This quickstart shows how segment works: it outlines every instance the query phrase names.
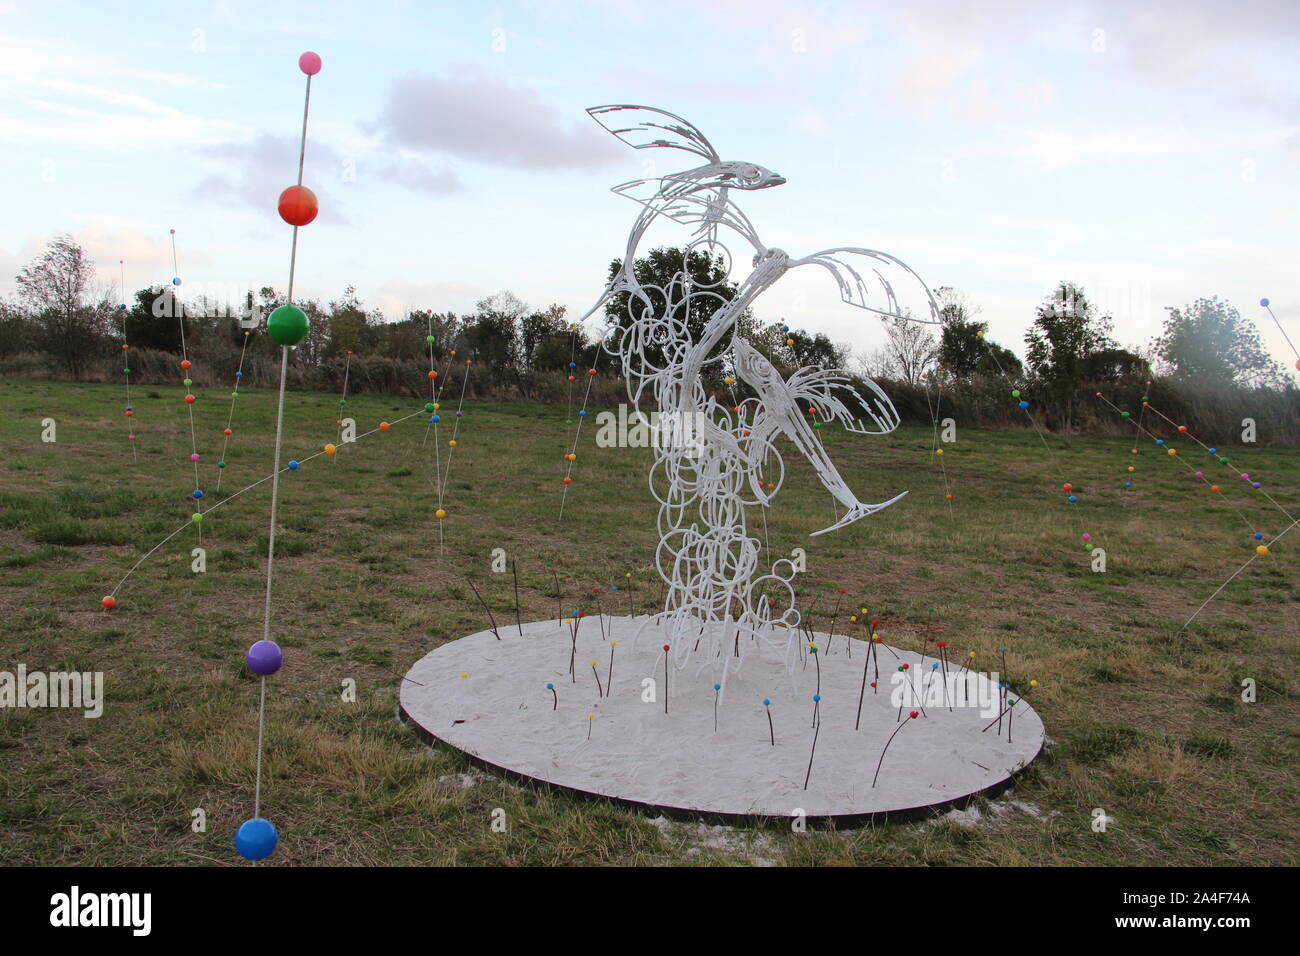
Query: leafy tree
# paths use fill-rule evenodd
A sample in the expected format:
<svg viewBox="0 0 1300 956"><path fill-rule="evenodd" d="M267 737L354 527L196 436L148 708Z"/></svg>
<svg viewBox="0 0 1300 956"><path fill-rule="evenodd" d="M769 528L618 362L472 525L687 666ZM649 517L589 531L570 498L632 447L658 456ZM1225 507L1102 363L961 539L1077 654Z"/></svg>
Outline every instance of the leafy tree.
<svg viewBox="0 0 1300 956"><path fill-rule="evenodd" d="M111 327L113 307L102 297L96 298L94 290L95 271L93 261L71 236L63 235L52 240L42 254L25 267L15 278L19 297L33 312L41 343L47 351L59 358L75 379L80 377L88 362L104 349Z"/></svg>
<svg viewBox="0 0 1300 956"><path fill-rule="evenodd" d="M1169 366L1175 376L1198 381L1281 387L1287 380L1281 368L1265 351L1254 323L1241 316L1237 309L1216 297L1209 299L1201 298L1182 309L1170 309L1161 334L1153 343L1157 356Z"/></svg>
<svg viewBox="0 0 1300 956"><path fill-rule="evenodd" d="M546 309L529 313L520 319L519 338L520 358L524 366L528 368L538 367L538 360L543 344L551 339L564 339L572 337L564 320L567 308L558 304L553 304Z"/></svg>
<svg viewBox="0 0 1300 956"><path fill-rule="evenodd" d="M988 327L987 323L978 321L974 318L982 309L971 302L964 292L946 286L935 290L935 297L940 306L940 317L943 323L940 335L938 361L943 368L957 378L965 378L975 373L985 352L983 336Z"/></svg>
<svg viewBox="0 0 1300 956"><path fill-rule="evenodd" d="M177 298L171 285L159 285L137 290L134 294L134 302L125 315L126 338L132 348L150 349L180 353L182 349L181 322L190 322L184 331L187 336L194 334L193 321L185 312L183 301Z"/></svg>
<svg viewBox="0 0 1300 956"><path fill-rule="evenodd" d="M39 330L25 310L19 304L5 300L0 300L0 355L9 355L19 353L35 346L39 338Z"/></svg>
<svg viewBox="0 0 1300 956"><path fill-rule="evenodd" d="M727 279L728 274L724 258L702 250L691 251L688 256L682 248L654 248L648 255L635 261L633 272L638 283L649 292L651 300L649 307L658 314L668 306L671 318L684 324L692 341L699 341L707 324L714 314L735 296L738 286ZM606 315L612 326L625 328L645 314L647 306L644 301L621 291L606 304ZM664 362L663 348L652 342L646 344L644 351L647 364L661 368ZM738 318L738 327L746 332L753 322L752 311L748 309ZM684 272L691 282L689 301L676 277ZM608 275L611 280L622 267L622 260L614 260L609 265ZM717 350L727 347L725 340Z"/></svg>
<svg viewBox="0 0 1300 956"><path fill-rule="evenodd" d="M1087 357L1084 363L1084 377L1087 382L1113 383L1126 379L1148 379L1151 375L1151 369L1145 358L1131 351L1121 348L1110 348L1100 350Z"/></svg>
<svg viewBox="0 0 1300 956"><path fill-rule="evenodd" d="M1072 445L1072 432L1079 390L1086 378L1088 364L1098 352L1116 349L1108 334L1112 324L1110 316L1099 316L1079 285L1063 281L1038 307L1035 320L1026 336L1028 366L1033 374L1042 382L1049 401L1055 405L1060 417L1060 432L1066 448Z"/></svg>
<svg viewBox="0 0 1300 956"><path fill-rule="evenodd" d="M326 354L335 355L361 351L363 343L368 346L374 344L374 337L370 335L370 320L357 295L355 287L349 284L345 289L340 299L328 303L328 324L329 342Z"/></svg>

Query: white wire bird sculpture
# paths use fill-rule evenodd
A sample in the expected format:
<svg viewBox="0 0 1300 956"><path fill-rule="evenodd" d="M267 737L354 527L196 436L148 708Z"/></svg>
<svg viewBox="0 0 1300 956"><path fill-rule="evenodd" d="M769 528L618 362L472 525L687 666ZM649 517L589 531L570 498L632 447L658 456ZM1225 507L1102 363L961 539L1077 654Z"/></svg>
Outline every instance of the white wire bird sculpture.
<svg viewBox="0 0 1300 956"><path fill-rule="evenodd" d="M603 333L605 349L620 358L635 410L653 397L660 427L649 487L660 505L656 565L667 586L664 609L647 622L663 629L681 667L701 645L707 652L700 662L720 672L721 685L750 645L783 647L791 666L797 639L793 562L782 558L766 570L760 568L761 545L748 531L747 510L768 507L784 482L784 464L773 442L782 434L807 458L825 489L846 509L842 517L813 535L834 531L899 501L906 490L881 503L862 503L830 459L800 403L812 406L822 422L839 422L857 434L886 434L900 422L891 401L874 382L864 381L865 396L845 370L808 367L784 379L768 359L739 335L737 323L758 297L794 268L817 265L832 274L844 302L881 316L939 324L939 308L925 283L905 264L884 252L858 247L836 247L794 260L780 248L768 248L732 198L733 190L749 192L785 184L783 176L755 163L723 160L699 129L677 115L645 106L611 105L589 108L588 113L608 131L635 149L674 149L698 155L705 163L667 176L627 182L611 190L643 206L629 234L621 264L584 320L626 292L626 309ZM633 269L643 236L660 216L694 228L680 270L665 287L641 285ZM722 228L738 234L753 248L752 270L728 297L690 275L691 253L705 252L728 264L731 256L718 236ZM707 366L725 362L757 395L728 408L706 393L702 376ZM697 297L711 297L716 307L696 337L686 323ZM915 319L911 304L929 316Z"/></svg>

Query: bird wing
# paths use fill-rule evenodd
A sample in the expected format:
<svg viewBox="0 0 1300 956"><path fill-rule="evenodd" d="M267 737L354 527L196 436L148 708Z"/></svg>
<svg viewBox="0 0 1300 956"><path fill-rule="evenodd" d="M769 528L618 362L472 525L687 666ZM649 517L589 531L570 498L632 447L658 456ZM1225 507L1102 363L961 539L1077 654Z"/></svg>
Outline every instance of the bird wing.
<svg viewBox="0 0 1300 956"><path fill-rule="evenodd" d="M803 368L791 375L786 384L795 399L802 399L816 408L818 420L829 422L842 422L847 431L867 435L890 433L899 426L900 418L890 399L876 383L868 379L860 379L869 394L864 395L849 372L839 369ZM863 422L864 415L871 420L875 427ZM851 396L851 401L846 401L841 395Z"/></svg>
<svg viewBox="0 0 1300 956"><path fill-rule="evenodd" d="M942 324L939 307L928 287L908 265L885 253L858 247L842 247L821 251L790 263L791 269L804 265L817 265L828 270L836 279L843 302L891 318L902 318L933 325Z"/></svg>
<svg viewBox="0 0 1300 956"><path fill-rule="evenodd" d="M659 147L680 149L700 156L713 163L720 162L720 156L699 129L684 119L671 113L654 108L634 105L603 105L589 108L587 112L604 128L619 139L636 149L642 149Z"/></svg>

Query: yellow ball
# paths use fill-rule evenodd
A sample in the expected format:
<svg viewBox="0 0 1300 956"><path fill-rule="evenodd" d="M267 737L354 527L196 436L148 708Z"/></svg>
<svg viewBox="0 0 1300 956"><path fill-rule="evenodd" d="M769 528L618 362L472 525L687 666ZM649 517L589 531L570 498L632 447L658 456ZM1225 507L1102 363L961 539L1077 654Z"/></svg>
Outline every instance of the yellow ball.
<svg viewBox="0 0 1300 956"><path fill-rule="evenodd" d="M969 658L973 659L977 656L977 652L976 651L972 651L968 654Z"/></svg>
<svg viewBox="0 0 1300 956"><path fill-rule="evenodd" d="M1035 680L1031 680L1029 685L1032 689L1033 688L1038 686L1038 682Z"/></svg>
<svg viewBox="0 0 1300 956"><path fill-rule="evenodd" d="M985 334L983 331L978 331L977 334L977 338L983 339Z"/></svg>
<svg viewBox="0 0 1300 956"><path fill-rule="evenodd" d="M724 379L724 384L729 386L734 384L734 379L729 377Z"/></svg>
<svg viewBox="0 0 1300 956"><path fill-rule="evenodd" d="M433 402L433 408L435 411L440 409L440 403L435 402L434 404Z"/></svg>
<svg viewBox="0 0 1300 956"><path fill-rule="evenodd" d="M940 448L935 451L936 455L942 455L944 454L944 450Z"/></svg>
<svg viewBox="0 0 1300 956"><path fill-rule="evenodd" d="M325 454L331 455L335 454L336 450L336 446L332 444L326 444L323 449Z"/></svg>
<svg viewBox="0 0 1300 956"><path fill-rule="evenodd" d="M591 662L591 666L594 668L598 666L598 662L594 660L592 661Z"/></svg>
<svg viewBox="0 0 1300 956"><path fill-rule="evenodd" d="M1176 456L1178 451L1174 448L1169 448L1167 453L1171 456Z"/></svg>
<svg viewBox="0 0 1300 956"><path fill-rule="evenodd" d="M1135 471L1135 467L1133 466L1128 466L1127 470L1131 473Z"/></svg>
<svg viewBox="0 0 1300 956"><path fill-rule="evenodd" d="M858 619L856 615L852 615L851 617L850 615L850 622L855 623L856 623Z"/></svg>
<svg viewBox="0 0 1300 956"><path fill-rule="evenodd" d="M629 572L625 574L625 578L626 578L630 579L633 575Z"/></svg>
<svg viewBox="0 0 1300 956"><path fill-rule="evenodd" d="M436 509L435 516L436 518L441 519L445 518L446 514L445 510L441 509Z"/></svg>
<svg viewBox="0 0 1300 956"><path fill-rule="evenodd" d="M468 673L460 673L460 678L464 679L469 677Z"/></svg>
<svg viewBox="0 0 1300 956"><path fill-rule="evenodd" d="M789 346L793 346L795 340L791 339L787 339L786 341L786 345Z"/></svg>
<svg viewBox="0 0 1300 956"><path fill-rule="evenodd" d="M861 608L859 613L862 615L866 615L869 613L867 608L863 607L865 608Z"/></svg>
<svg viewBox="0 0 1300 956"><path fill-rule="evenodd" d="M457 446L457 442L455 439L451 439L448 443L450 447L455 447Z"/></svg>
<svg viewBox="0 0 1300 956"><path fill-rule="evenodd" d="M1268 555L1269 551L1268 547L1264 545L1260 545L1256 547L1256 553L1261 556L1265 556Z"/></svg>
<svg viewBox="0 0 1300 956"><path fill-rule="evenodd" d="M611 647L616 647L618 642L616 641L611 641L610 644Z"/></svg>

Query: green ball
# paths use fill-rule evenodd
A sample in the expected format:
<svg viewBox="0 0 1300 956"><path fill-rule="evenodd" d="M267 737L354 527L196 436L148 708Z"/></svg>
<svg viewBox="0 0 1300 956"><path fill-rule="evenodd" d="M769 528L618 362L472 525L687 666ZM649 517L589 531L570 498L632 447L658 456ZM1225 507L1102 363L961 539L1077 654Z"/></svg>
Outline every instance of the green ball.
<svg viewBox="0 0 1300 956"><path fill-rule="evenodd" d="M567 425L571 425L573 424L573 420L571 419L566 419L565 424Z"/></svg>
<svg viewBox="0 0 1300 956"><path fill-rule="evenodd" d="M1144 395L1141 399L1144 403L1149 401L1149 397Z"/></svg>
<svg viewBox="0 0 1300 956"><path fill-rule="evenodd" d="M346 400L340 400L338 404L341 406L345 406L347 404Z"/></svg>
<svg viewBox="0 0 1300 956"><path fill-rule="evenodd" d="M202 522L202 514L197 512L192 515L192 519L193 523L198 524Z"/></svg>
<svg viewBox="0 0 1300 956"><path fill-rule="evenodd" d="M816 430L821 428L821 423L819 422L814 422L813 426Z"/></svg>
<svg viewBox="0 0 1300 956"><path fill-rule="evenodd" d="M436 341L434 335L429 335L426 337L426 341L428 344L432 344Z"/></svg>
<svg viewBox="0 0 1300 956"><path fill-rule="evenodd" d="M226 467L226 462L224 461L219 461L217 465L218 468L222 468Z"/></svg>
<svg viewBox="0 0 1300 956"><path fill-rule="evenodd" d="M424 407L426 412L431 412L434 410L434 406L432 402L426 403Z"/></svg>
<svg viewBox="0 0 1300 956"><path fill-rule="evenodd" d="M304 340L309 330L309 324L306 314L300 309L291 305L285 305L273 310L267 321L267 331L273 341L283 346L296 346Z"/></svg>
<svg viewBox="0 0 1300 956"><path fill-rule="evenodd" d="M124 374L130 374L131 369L127 368L124 368L123 371Z"/></svg>
<svg viewBox="0 0 1300 956"><path fill-rule="evenodd" d="M1125 411L1121 413L1121 417L1125 419L1127 419L1130 417L1130 413L1127 411Z"/></svg>
<svg viewBox="0 0 1300 956"><path fill-rule="evenodd" d="M1011 392L1012 397L1019 398L1021 394L1020 390L1016 389Z"/></svg>
<svg viewBox="0 0 1300 956"><path fill-rule="evenodd" d="M239 392L235 391L231 393L231 397L233 398L237 398L238 397L238 393Z"/></svg>
<svg viewBox="0 0 1300 956"><path fill-rule="evenodd" d="M193 385L192 379L187 378L183 380L183 384L187 387L189 387Z"/></svg>
<svg viewBox="0 0 1300 956"><path fill-rule="evenodd" d="M1225 457L1222 457L1219 459L1221 463L1225 464L1229 464L1229 459Z"/></svg>

